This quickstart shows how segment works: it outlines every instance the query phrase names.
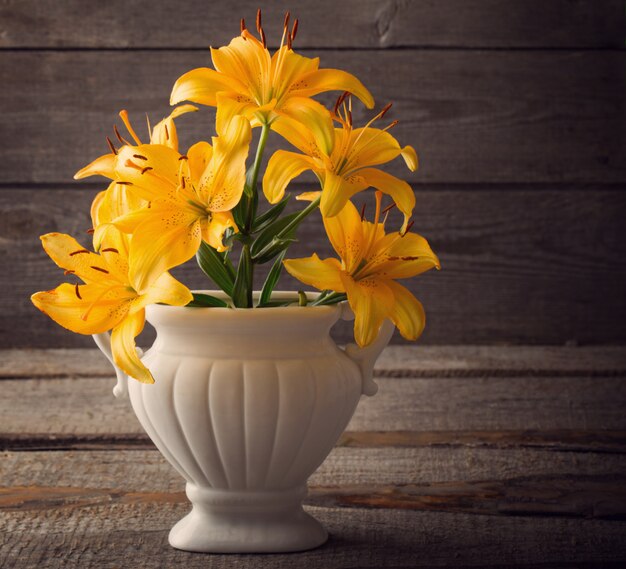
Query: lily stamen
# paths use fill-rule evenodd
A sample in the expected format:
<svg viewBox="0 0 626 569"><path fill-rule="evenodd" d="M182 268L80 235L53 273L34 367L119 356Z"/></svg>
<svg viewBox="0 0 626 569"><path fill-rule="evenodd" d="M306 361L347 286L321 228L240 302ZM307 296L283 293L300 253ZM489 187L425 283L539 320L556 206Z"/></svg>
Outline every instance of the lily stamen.
<svg viewBox="0 0 626 569"><path fill-rule="evenodd" d="M101 252L113 252L119 254L119 253L118 249L112 247L108 247L108 248L101 249Z"/></svg>
<svg viewBox="0 0 626 569"><path fill-rule="evenodd" d="M117 138L121 144L126 145L131 145L131 143L121 136L118 129L116 125L114 123L113 128L114 132Z"/></svg>
<svg viewBox="0 0 626 569"><path fill-rule="evenodd" d="M128 114L126 110L122 110L119 114L127 129L129 133L138 145L142 145L141 141L133 129L129 119Z"/></svg>
<svg viewBox="0 0 626 569"><path fill-rule="evenodd" d="M142 175L146 173L148 171L153 170L153 168L148 166L141 169L141 173Z"/></svg>
<svg viewBox="0 0 626 569"><path fill-rule="evenodd" d="M80 294L79 289L79 285L77 282L75 285L75 293L78 299L81 300L82 300L82 296Z"/></svg>
<svg viewBox="0 0 626 569"><path fill-rule="evenodd" d="M262 28L262 21L261 8L257 8L256 23L256 27L260 35Z"/></svg>
<svg viewBox="0 0 626 569"><path fill-rule="evenodd" d="M108 136L105 137L105 138L110 149L113 154L117 155L117 150Z"/></svg>
<svg viewBox="0 0 626 569"><path fill-rule="evenodd" d="M109 271L100 267L96 266L90 266L90 268L91 268L98 271L102 272L106 274L109 274Z"/></svg>
<svg viewBox="0 0 626 569"><path fill-rule="evenodd" d="M133 154L133 157L138 159L147 161L148 159L148 158L142 155L138 154Z"/></svg>
<svg viewBox="0 0 626 569"><path fill-rule="evenodd" d="M134 184L132 182L124 181L116 181L117 186L118 185L131 186Z"/></svg>
<svg viewBox="0 0 626 569"><path fill-rule="evenodd" d="M75 274L75 272L76 271L72 270L66 269L68 270L64 270L64 275L66 275L66 276L71 274Z"/></svg>
<svg viewBox="0 0 626 569"><path fill-rule="evenodd" d="M70 256L74 256L78 254L82 254L86 253L88 254L91 252L85 249L81 249L73 252L68 255Z"/></svg>
<svg viewBox="0 0 626 569"><path fill-rule="evenodd" d="M89 234L93 234L95 233L95 229L93 228L91 228L85 231L87 232L85 233Z"/></svg>
<svg viewBox="0 0 626 569"><path fill-rule="evenodd" d="M367 203L363 203L360 214L361 221L364 221L366 208Z"/></svg>
<svg viewBox="0 0 626 569"><path fill-rule="evenodd" d="M400 237L404 237L410 230L414 224L415 220L411 220L404 231L400 233Z"/></svg>
<svg viewBox="0 0 626 569"><path fill-rule="evenodd" d="M293 25L291 35L292 42L294 41L297 33L298 27L298 19L296 18Z"/></svg>

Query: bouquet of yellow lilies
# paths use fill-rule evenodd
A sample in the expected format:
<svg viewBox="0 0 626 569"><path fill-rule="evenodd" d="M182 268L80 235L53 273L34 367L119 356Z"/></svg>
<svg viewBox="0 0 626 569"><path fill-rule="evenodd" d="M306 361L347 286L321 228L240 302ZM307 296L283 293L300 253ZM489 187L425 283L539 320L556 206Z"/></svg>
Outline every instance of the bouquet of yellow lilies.
<svg viewBox="0 0 626 569"><path fill-rule="evenodd" d="M51 233L41 237L45 251L59 267L83 281L32 295L33 304L62 326L81 334L97 334L110 330L114 362L125 372L143 383L155 381L136 353L135 339L144 327L146 305L154 303L194 307L264 308L285 304L271 299L283 267L295 278L322 291L309 305L325 305L347 300L355 315L354 335L360 347L373 342L384 319L390 319L406 339L416 339L424 329L425 317L421 303L395 279L411 278L440 264L425 238L410 232L415 197L409 184L375 167L401 155L411 172L417 168L417 155L411 146L402 147L386 128L374 128L371 123L387 114L389 104L361 128L352 124L352 95L371 110L375 104L371 94L357 78L345 71L319 68L319 58L307 58L292 51L299 20L290 25L287 13L280 48L272 55L267 48L259 10L256 19L258 38L241 21L241 34L224 47L210 50L214 68L193 69L175 81L170 104L188 102L217 107L215 133L210 142L200 141L180 153L175 119L198 108L184 103L151 129L148 123L149 142L143 143L124 110L120 114L129 138L114 128L118 147L107 137L110 151L79 171L74 178L102 175L112 180L107 189L97 195L91 207L93 252L67 234ZM284 258L301 222L319 208L326 233L339 258ZM228 296L226 301L211 295L193 293L167 271L195 257L201 269ZM316 174L321 189L297 196L308 205L296 212L284 213L289 197L284 192L291 181L308 169ZM260 213L258 185L264 150L271 130L299 150L277 150L269 159L262 180L262 191L270 206ZM352 196L369 188L375 188L376 208L372 222L351 203ZM255 266L273 263L258 297L252 297ZM386 212L395 204L404 216L401 228L385 233ZM330 110L311 97L330 90L342 93ZM252 166L246 167L253 128L261 128ZM391 197L392 205L382 208L383 195ZM307 304L306 295L301 294L299 304ZM233 261L233 251L239 251L238 262Z"/></svg>

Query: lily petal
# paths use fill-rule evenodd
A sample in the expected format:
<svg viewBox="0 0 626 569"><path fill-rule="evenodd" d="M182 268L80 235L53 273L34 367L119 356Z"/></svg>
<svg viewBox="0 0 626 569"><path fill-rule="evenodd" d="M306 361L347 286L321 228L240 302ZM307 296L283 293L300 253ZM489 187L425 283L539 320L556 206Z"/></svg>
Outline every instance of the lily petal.
<svg viewBox="0 0 626 569"><path fill-rule="evenodd" d="M81 245L70 235L57 233L49 233L41 236L43 248L53 261L61 268L65 270L70 271L86 283L97 282L102 281L104 273L93 267L97 267L108 272L108 267L105 260L100 256L86 249Z"/></svg>
<svg viewBox="0 0 626 569"><path fill-rule="evenodd" d="M129 313L133 314L141 310L146 306L152 304L161 303L173 306L184 306L193 300L193 296L187 287L166 272L161 275L149 288L144 294L134 299L130 307Z"/></svg>
<svg viewBox="0 0 626 569"><path fill-rule="evenodd" d="M229 124L233 118L240 115L246 117L249 121L253 118L256 111L258 111L258 106L253 99L245 95L235 92L220 92L217 96L216 132L220 135L227 129Z"/></svg>
<svg viewBox="0 0 626 569"><path fill-rule="evenodd" d="M74 174L74 179L80 179L96 175L100 175L111 179L115 177L115 173L116 155L112 153L101 156Z"/></svg>
<svg viewBox="0 0 626 569"><path fill-rule="evenodd" d="M246 92L259 101L267 100L264 95L268 94L261 92L261 87L269 82L271 59L269 52L253 35L249 34L245 37L239 36L232 39L229 45L217 49L211 48L211 57L216 70L230 78L235 78L245 86L246 91L235 89L235 91Z"/></svg>
<svg viewBox="0 0 626 569"><path fill-rule="evenodd" d="M283 261L284 267L292 276L306 284L313 286L320 290L332 290L336 292L345 292L343 283L341 279L341 264L335 258L320 259L316 253L310 257L295 259L288 259Z"/></svg>
<svg viewBox="0 0 626 569"><path fill-rule="evenodd" d="M394 201L399 209L404 215L404 221L401 229L404 231L412 214L415 204L415 196L411 187L407 182L378 169L372 168L366 168L359 171L359 175L365 180L366 184L373 187L390 196Z"/></svg>
<svg viewBox="0 0 626 569"><path fill-rule="evenodd" d="M362 101L368 109L374 108L374 100L372 95L358 79L353 75L344 71L333 69L319 69L298 78L297 84L291 88L290 94L307 97L328 91L347 91L354 95Z"/></svg>
<svg viewBox="0 0 626 569"><path fill-rule="evenodd" d="M152 130L150 142L152 144L159 144L167 146L178 152L178 140L177 129L173 120L186 113L198 111L198 108L188 104L177 107L171 112L169 116L157 123Z"/></svg>
<svg viewBox="0 0 626 569"><path fill-rule="evenodd" d="M301 76L309 74L316 71L319 67L319 58L309 58L295 52L284 45L273 54L271 62L271 75L274 80L274 86L276 93L279 98L285 95L294 84L297 84Z"/></svg>
<svg viewBox="0 0 626 569"><path fill-rule="evenodd" d="M136 196L149 201L159 198L173 197L178 185L180 162L180 154L166 145L149 144L151 145L139 145L135 147L125 146L120 149L116 158L115 170L117 179L131 185L132 191Z"/></svg>
<svg viewBox="0 0 626 569"><path fill-rule="evenodd" d="M410 171L415 171L418 167L418 157L415 149L411 146L408 145L402 148L401 154L406 164Z"/></svg>
<svg viewBox="0 0 626 569"><path fill-rule="evenodd" d="M130 376L143 383L154 383L154 379L152 375L139 358L136 351L135 338L143 329L145 321L145 311L142 310L134 314L130 314L125 318L112 330L111 339L111 348L114 361L117 366Z"/></svg>
<svg viewBox="0 0 626 569"><path fill-rule="evenodd" d="M283 198L287 185L295 178L305 171L314 169L316 164L307 156L283 150L277 150L271 157L268 163L263 179L263 191L268 201L273 204L277 203Z"/></svg>
<svg viewBox="0 0 626 569"><path fill-rule="evenodd" d="M382 275L386 278L395 279L411 278L431 269L435 268L440 269L440 263L438 258L432 250L426 239L416 233L406 233L403 237L398 233L391 233L376 242L371 253L370 270Z"/></svg>
<svg viewBox="0 0 626 569"><path fill-rule="evenodd" d="M245 87L238 81L214 70L209 68L198 68L188 72L183 75L175 82L170 98L170 104L174 105L186 100L200 104L211 106L216 106L217 102L216 97L217 93L223 91L245 91Z"/></svg>
<svg viewBox="0 0 626 569"><path fill-rule="evenodd" d="M150 215L134 231L131 243L129 261L129 277L131 285L139 294L144 294L149 288L164 272L189 260L196 252L200 245L201 239L201 226L199 216L190 210L186 210L175 205L162 204L157 207L153 206L150 211Z"/></svg>
<svg viewBox="0 0 626 569"><path fill-rule="evenodd" d="M220 136L214 138L212 165L209 179L203 176L199 183L198 194L203 202L211 212L219 212L228 211L235 207L240 200L244 190L246 175L246 160L248 155L251 138L251 128L249 123L244 117L236 116L229 123Z"/></svg>
<svg viewBox="0 0 626 569"><path fill-rule="evenodd" d="M200 178L201 178L210 162L213 155L213 148L208 142L200 141L190 147L187 153L188 161L192 183L198 186Z"/></svg>
<svg viewBox="0 0 626 569"><path fill-rule="evenodd" d="M357 193L367 188L368 184L361 175L360 171L358 175L351 175L347 177L339 176L327 170L324 175L324 181L320 205L320 209L324 217L332 217L338 214L345 206L351 197Z"/></svg>
<svg viewBox="0 0 626 569"><path fill-rule="evenodd" d="M303 97L290 97L280 108L280 116L272 125L272 129L282 136L302 152L314 158L320 158L331 155L335 142L335 131L331 116L327 109L316 101Z"/></svg>
<svg viewBox="0 0 626 569"><path fill-rule="evenodd" d="M336 216L330 217L323 217L324 226L328 237L335 251L344 262L346 272L351 273L356 270L360 263L363 255L364 243L361 219L356 207L349 200L343 209Z"/></svg>
<svg viewBox="0 0 626 569"><path fill-rule="evenodd" d="M342 278L345 288L349 304L355 315L354 332L356 343L362 347L369 345L377 338L380 327L385 319L389 317L393 310L395 301L392 289L380 279L370 278L356 281L347 274L342 274Z"/></svg>
<svg viewBox="0 0 626 569"><path fill-rule="evenodd" d="M38 292L31 296L33 304L58 324L76 333L90 335L104 332L113 328L124 318L128 311L133 295L130 291L126 291L122 288L112 289L97 284L77 285L63 283L54 290Z"/></svg>
<svg viewBox="0 0 626 569"><path fill-rule="evenodd" d="M393 281L387 281L386 284L391 290L395 299L395 303L390 315L391 319L404 338L412 341L417 339L422 333L424 329L426 321L425 313L422 304L414 297L412 293L403 286Z"/></svg>

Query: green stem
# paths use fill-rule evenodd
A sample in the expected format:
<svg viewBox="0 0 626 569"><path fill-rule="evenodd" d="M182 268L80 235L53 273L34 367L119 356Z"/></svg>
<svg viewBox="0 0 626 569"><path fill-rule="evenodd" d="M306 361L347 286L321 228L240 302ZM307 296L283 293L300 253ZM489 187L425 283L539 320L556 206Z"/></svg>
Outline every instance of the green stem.
<svg viewBox="0 0 626 569"><path fill-rule="evenodd" d="M257 190L257 185L260 168L264 151L270 131L269 125L263 124L253 165L252 174L249 186L250 194L248 194L248 198L251 202ZM247 211L246 228L246 232L249 232L253 224L255 212L253 208L249 206Z"/></svg>

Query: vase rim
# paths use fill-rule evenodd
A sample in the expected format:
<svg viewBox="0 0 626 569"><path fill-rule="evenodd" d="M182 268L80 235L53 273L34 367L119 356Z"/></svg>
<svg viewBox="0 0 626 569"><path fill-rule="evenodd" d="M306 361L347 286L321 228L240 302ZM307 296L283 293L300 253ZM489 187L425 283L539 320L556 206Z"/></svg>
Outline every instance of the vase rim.
<svg viewBox="0 0 626 569"><path fill-rule="evenodd" d="M334 321L343 316L349 318L349 308L346 300L342 302L330 305L314 306L301 306L295 305L259 308L211 307L197 307L175 306L160 304L154 304L146 306L146 314L149 321L165 318L166 320L184 318L196 321L212 317L231 321L245 319L249 321L272 319L276 318L285 319L292 319L297 315L297 319L306 319L310 322L319 319L325 320L329 318ZM297 303L298 297L296 291L275 291L272 295L273 300L293 299ZM211 290L193 290L194 293L207 294L225 300L229 298L223 291ZM318 297L318 292L306 292L307 298L313 300ZM253 291L253 297L258 298L261 291Z"/></svg>

